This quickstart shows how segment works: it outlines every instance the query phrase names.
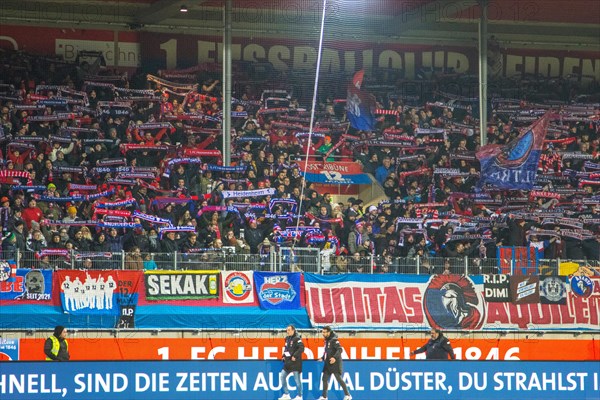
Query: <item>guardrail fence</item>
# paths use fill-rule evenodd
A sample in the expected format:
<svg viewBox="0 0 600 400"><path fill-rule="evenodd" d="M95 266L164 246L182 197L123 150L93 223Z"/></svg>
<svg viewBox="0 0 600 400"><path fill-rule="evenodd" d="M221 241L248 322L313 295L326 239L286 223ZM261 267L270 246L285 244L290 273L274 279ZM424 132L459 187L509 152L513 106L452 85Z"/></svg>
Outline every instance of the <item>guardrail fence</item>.
<svg viewBox="0 0 600 400"><path fill-rule="evenodd" d="M424 256L408 257L337 255L333 251L314 248L294 248L276 246L268 254L245 254L237 253L231 248L221 249L200 253L155 253L107 252L80 252L72 251L40 256L39 254L28 252L20 255L16 265L21 268L60 269L148 269L191 270L250 270L317 273L324 274L361 273L439 274L466 274L471 275L504 273L523 275L558 275L562 266L582 267L597 271L600 275L600 260L590 260L537 259L535 265L523 269L518 264L518 260L490 258L463 257L459 258L430 257Z"/></svg>

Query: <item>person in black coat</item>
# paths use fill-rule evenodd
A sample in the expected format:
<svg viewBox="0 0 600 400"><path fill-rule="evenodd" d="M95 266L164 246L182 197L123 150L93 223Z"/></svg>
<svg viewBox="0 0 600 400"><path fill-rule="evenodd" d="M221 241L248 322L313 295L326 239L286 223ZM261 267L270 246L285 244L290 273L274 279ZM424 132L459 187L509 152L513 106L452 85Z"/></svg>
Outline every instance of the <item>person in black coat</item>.
<svg viewBox="0 0 600 400"><path fill-rule="evenodd" d="M167 231L160 243L160 248L162 253L166 253L170 254L174 253L178 251L179 246L178 242L176 238L176 231Z"/></svg>
<svg viewBox="0 0 600 400"><path fill-rule="evenodd" d="M525 246L527 242L526 239L526 231L529 229L527 225L525 220L520 218L512 218L508 220L509 231L508 246Z"/></svg>
<svg viewBox="0 0 600 400"><path fill-rule="evenodd" d="M324 353L320 360L324 362L322 377L322 394L319 400L326 400L327 396L329 380L332 374L333 374L336 380L343 390L345 395L343 400L351 400L352 398L345 383L342 378L342 348L337 335L330 326L325 326L322 330L322 334L325 340L324 349Z"/></svg>
<svg viewBox="0 0 600 400"><path fill-rule="evenodd" d="M104 232L100 232L97 237L95 241L92 243L91 250L97 252L110 252L110 245L111 244L106 241L106 235Z"/></svg>
<svg viewBox="0 0 600 400"><path fill-rule="evenodd" d="M596 260L600 260L600 239L597 235L595 238L583 240L582 243L582 248L584 252L587 259Z"/></svg>
<svg viewBox="0 0 600 400"><path fill-rule="evenodd" d="M173 268L174 255L179 249L179 243L176 238L176 232L172 231L167 231L160 242L160 250L161 254L158 258L159 264L159 268L166 269Z"/></svg>
<svg viewBox="0 0 600 400"><path fill-rule="evenodd" d="M18 255L19 251L16 245L16 237L14 233L10 233L2 239L2 258L6 260L18 260Z"/></svg>
<svg viewBox="0 0 600 400"><path fill-rule="evenodd" d="M24 221L20 220L14 221L14 227L10 231L15 235L16 241L16 246L20 252L25 252L27 248L27 242L25 233L24 229L25 225Z"/></svg>
<svg viewBox="0 0 600 400"><path fill-rule="evenodd" d="M450 341L445 337L440 329L432 328L430 332L431 338L425 345L410 353L413 355L425 352L427 360L439 360L456 359L454 352L450 344Z"/></svg>
<svg viewBox="0 0 600 400"><path fill-rule="evenodd" d="M150 252L150 241L147 235L145 230L142 228L136 228L131 230L129 236L128 234L126 238L124 244L124 250L129 251L134 247L138 247L142 253L146 253Z"/></svg>
<svg viewBox="0 0 600 400"><path fill-rule="evenodd" d="M249 227L245 230L245 234L244 236L246 240L249 245L252 254L257 254L259 246L263 241L265 237L264 231L258 228L257 222L254 218L249 221Z"/></svg>
<svg viewBox="0 0 600 400"><path fill-rule="evenodd" d="M297 391L297 397L293 400L302 400L302 384L301 380L302 364L302 357L304 350L304 345L301 336L293 325L289 325L286 329L287 335L285 339L285 345L282 357L284 364L282 371L280 373L280 379L282 383L284 393L278 400L291 400L287 383L287 377L289 374L293 374L296 383Z"/></svg>

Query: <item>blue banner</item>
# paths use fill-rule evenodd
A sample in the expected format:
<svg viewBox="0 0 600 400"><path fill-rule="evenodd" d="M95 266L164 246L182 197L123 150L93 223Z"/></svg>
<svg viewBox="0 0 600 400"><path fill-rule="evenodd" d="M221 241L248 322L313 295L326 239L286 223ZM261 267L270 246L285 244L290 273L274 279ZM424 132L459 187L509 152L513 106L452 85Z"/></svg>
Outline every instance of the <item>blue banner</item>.
<svg viewBox="0 0 600 400"><path fill-rule="evenodd" d="M0 362L0 397L4 400L183 400L273 400L282 395L281 384L278 375L282 367L282 361L181 361L81 362L74 361L60 364L59 370L54 362ZM534 399L555 400L600 400L600 364L596 361L582 362L473 361L344 361L344 379L353 398L375 400L443 400L530 400ZM304 399L317 399L321 393L321 372L323 364L316 361L304 361L302 379ZM329 384L328 400L341 400L344 394L333 379ZM297 394L293 378L287 381L292 395Z"/></svg>
<svg viewBox="0 0 600 400"><path fill-rule="evenodd" d="M15 275L1 283L0 300L7 301L20 300L48 302L52 300L52 284L53 270L25 269L17 269Z"/></svg>
<svg viewBox="0 0 600 400"><path fill-rule="evenodd" d="M11 281L11 282L15 281L15 277L17 268L17 266L14 260L0 260L0 283L6 281ZM9 290L4 288L0 290L2 292Z"/></svg>
<svg viewBox="0 0 600 400"><path fill-rule="evenodd" d="M254 274L254 283L257 293L259 304L263 309L298 309L301 307L300 296L300 289L301 273L256 272Z"/></svg>
<svg viewBox="0 0 600 400"><path fill-rule="evenodd" d="M19 339L10 339L0 338L0 362L4 361L19 360Z"/></svg>
<svg viewBox="0 0 600 400"><path fill-rule="evenodd" d="M531 190L535 184L537 168L541 154L549 120L549 114L546 114L532 125L523 133L506 145L485 145L476 153L481 165L481 177L479 182L480 186L487 184L497 188Z"/></svg>
<svg viewBox="0 0 600 400"><path fill-rule="evenodd" d="M5 329L53 329L57 325L61 325L79 329L112 329L118 324L123 325L121 320L129 310L133 310L135 327L141 329L196 329L201 328L205 330L238 329L263 330L275 327L279 328L291 324L301 329L310 329L311 325L304 308L293 310L265 310L257 306L227 306L217 307L172 305L165 302L159 302L155 305L147 305L125 304L110 314L63 313L63 306L54 306L38 304L6 305L2 301L0 324L0 330ZM118 300L114 300L115 308Z"/></svg>
<svg viewBox="0 0 600 400"><path fill-rule="evenodd" d="M305 177L307 181L316 183L335 184L371 184L372 182L370 178L367 174L345 174L343 175L338 172L326 171L321 171L321 173L304 173Z"/></svg>

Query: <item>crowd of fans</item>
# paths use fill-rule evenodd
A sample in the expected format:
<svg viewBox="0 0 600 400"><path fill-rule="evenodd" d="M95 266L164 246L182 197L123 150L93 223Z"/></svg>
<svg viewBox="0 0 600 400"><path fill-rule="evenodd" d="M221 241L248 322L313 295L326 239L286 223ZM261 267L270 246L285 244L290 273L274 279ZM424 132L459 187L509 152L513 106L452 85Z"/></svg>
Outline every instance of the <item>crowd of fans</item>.
<svg viewBox="0 0 600 400"><path fill-rule="evenodd" d="M126 251L126 269L169 267L169 258L149 255L178 253L202 255L226 248L239 254L268 255L274 246L317 247L323 255L342 256L328 267L337 272L364 270L361 258L375 256L385 259L377 271L394 272L394 259L419 257L422 263L433 257L496 258L499 246L530 247L539 258L600 260L600 162L599 105L594 98L583 104L571 102L528 103L523 99L496 99L491 106L487 135L490 143L505 145L552 106L555 113L538 167L538 178L533 191L499 190L492 187L477 188L481 170L475 154L481 143L474 100L439 91L430 102L391 93L377 93L375 130L357 131L345 120L344 99L321 98L310 143L308 137L310 112L286 90L264 92L259 85L248 85L234 96L232 107L232 166L221 165L222 102L219 81L203 70L163 71L157 76L125 75L14 52L0 53L0 122L2 259L23 259L22 266L55 267L57 259L78 253L90 268L94 257ZM357 161L382 187L387 199L374 203L369 199L335 197L302 178L305 154L314 163Z"/></svg>

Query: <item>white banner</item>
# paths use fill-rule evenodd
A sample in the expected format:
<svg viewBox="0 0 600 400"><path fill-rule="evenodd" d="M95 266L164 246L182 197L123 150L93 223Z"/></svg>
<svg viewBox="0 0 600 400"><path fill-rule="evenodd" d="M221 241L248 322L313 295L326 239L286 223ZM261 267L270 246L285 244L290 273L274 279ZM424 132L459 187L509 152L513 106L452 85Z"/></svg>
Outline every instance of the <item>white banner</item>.
<svg viewBox="0 0 600 400"><path fill-rule="evenodd" d="M55 46L55 51L57 55L62 55L66 61L75 61L78 51L101 51L106 61L107 66L115 66L114 41L85 40L63 39L56 39ZM141 65L141 45L137 43L119 42L119 48L118 63L120 67L137 67ZM93 64L94 60L87 59L82 61L86 61Z"/></svg>
<svg viewBox="0 0 600 400"><path fill-rule="evenodd" d="M222 193L224 198L233 198L237 197L241 198L250 197L255 197L273 195L275 194L275 188L266 188L268 189L263 189L244 191L223 191Z"/></svg>
<svg viewBox="0 0 600 400"><path fill-rule="evenodd" d="M254 303L254 288L253 271L234 271L230 272L221 272L221 279L223 298L223 303L234 304L250 304Z"/></svg>

